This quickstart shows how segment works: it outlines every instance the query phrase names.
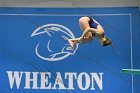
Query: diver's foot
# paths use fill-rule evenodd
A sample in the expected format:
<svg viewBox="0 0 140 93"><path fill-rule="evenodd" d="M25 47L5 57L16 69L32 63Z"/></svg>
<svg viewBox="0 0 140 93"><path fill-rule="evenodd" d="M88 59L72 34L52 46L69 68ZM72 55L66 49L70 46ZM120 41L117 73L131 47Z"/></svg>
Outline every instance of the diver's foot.
<svg viewBox="0 0 140 93"><path fill-rule="evenodd" d="M68 42L73 50L74 50L74 42L70 39L68 39Z"/></svg>

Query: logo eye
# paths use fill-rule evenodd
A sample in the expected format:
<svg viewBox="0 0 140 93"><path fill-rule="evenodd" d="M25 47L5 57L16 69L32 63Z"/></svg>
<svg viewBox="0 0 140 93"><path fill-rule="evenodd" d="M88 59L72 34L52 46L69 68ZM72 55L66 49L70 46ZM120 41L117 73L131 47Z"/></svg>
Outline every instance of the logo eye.
<svg viewBox="0 0 140 93"><path fill-rule="evenodd" d="M69 39L65 36L60 36L63 38L65 39L63 40L67 40Z"/></svg>

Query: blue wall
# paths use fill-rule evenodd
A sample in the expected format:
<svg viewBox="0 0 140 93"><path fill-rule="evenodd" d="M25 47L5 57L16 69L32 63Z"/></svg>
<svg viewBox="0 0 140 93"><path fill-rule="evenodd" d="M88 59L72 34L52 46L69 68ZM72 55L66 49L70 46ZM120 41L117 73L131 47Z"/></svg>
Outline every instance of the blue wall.
<svg viewBox="0 0 140 93"><path fill-rule="evenodd" d="M0 8L0 25L1 27L0 34L0 83L1 81L0 88L0 93L18 93L16 92L25 93L66 93L70 92L79 93L140 93L139 85L140 87L140 76L125 75L121 73L121 69L126 68L140 68L140 58L139 51L140 53L139 24L139 12L137 7L130 8ZM74 72L78 73L85 72L89 74L90 72L103 73L103 90L100 90L96 83L95 86L96 90L91 90L89 89L84 91L79 89L77 86L77 83L74 83L75 89L73 90L32 90L24 89L24 79L21 83L20 89L16 89L15 85L12 90L10 87L8 77L6 71L17 71L40 72L49 72L53 73L60 72L64 74L66 72ZM44 56L48 56L52 54L46 50L48 40L51 40L50 46L53 51L60 51L66 42L61 36L65 36L66 34L58 32L51 32L52 36L51 38L46 34L42 34L38 36L31 37L31 34L39 27L46 24L57 24L62 25L66 27L73 33L75 37L81 36L82 32L80 29L78 21L80 17L85 15L92 17L98 21L104 28L107 37L108 37L112 40L115 50L112 49L111 46L106 47L102 47L99 43L97 39L95 39L90 43L80 45L77 45L77 50L73 51L71 50L66 52L73 52L74 54L67 57L61 60L54 62L44 60L38 57L35 53L35 48L38 43L41 43L40 49L40 53ZM50 81L54 81L55 74L54 74ZM68 84L67 80L64 80L65 84ZM65 55L57 55L60 57ZM69 36L66 37L70 38Z"/></svg>

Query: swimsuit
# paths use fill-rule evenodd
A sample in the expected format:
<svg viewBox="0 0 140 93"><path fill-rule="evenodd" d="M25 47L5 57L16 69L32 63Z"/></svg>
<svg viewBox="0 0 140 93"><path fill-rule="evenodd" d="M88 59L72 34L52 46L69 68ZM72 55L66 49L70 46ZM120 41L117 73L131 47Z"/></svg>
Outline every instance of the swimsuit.
<svg viewBox="0 0 140 93"><path fill-rule="evenodd" d="M100 24L93 19L89 17L90 19L89 24L91 28L93 28L97 29L97 26Z"/></svg>
<svg viewBox="0 0 140 93"><path fill-rule="evenodd" d="M97 29L97 26L100 24L93 19L89 17L90 21L89 22L90 29L91 28ZM95 35L95 33L92 33L92 37L96 36Z"/></svg>

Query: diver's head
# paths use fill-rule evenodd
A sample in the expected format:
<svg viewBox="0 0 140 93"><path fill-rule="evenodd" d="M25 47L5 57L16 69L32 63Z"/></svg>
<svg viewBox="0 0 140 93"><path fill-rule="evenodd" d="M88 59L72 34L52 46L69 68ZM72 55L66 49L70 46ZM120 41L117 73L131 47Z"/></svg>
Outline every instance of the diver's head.
<svg viewBox="0 0 140 93"><path fill-rule="evenodd" d="M100 38L100 44L103 46L107 46L112 44L111 40L108 38L104 36L103 38Z"/></svg>

